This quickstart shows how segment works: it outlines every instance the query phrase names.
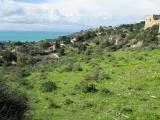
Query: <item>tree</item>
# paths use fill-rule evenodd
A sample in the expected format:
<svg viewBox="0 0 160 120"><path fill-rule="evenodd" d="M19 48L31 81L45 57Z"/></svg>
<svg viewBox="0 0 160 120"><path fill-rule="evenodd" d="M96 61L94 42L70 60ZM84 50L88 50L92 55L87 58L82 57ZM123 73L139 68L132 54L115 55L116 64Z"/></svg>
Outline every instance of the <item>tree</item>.
<svg viewBox="0 0 160 120"><path fill-rule="evenodd" d="M24 64L30 61L27 60L29 60L28 56L21 52L16 51L18 52L16 52L17 62L19 64Z"/></svg>
<svg viewBox="0 0 160 120"><path fill-rule="evenodd" d="M12 60L16 61L16 55L13 53L7 50L8 51L6 51L2 53L3 59L7 62L11 62Z"/></svg>
<svg viewBox="0 0 160 120"><path fill-rule="evenodd" d="M52 46L51 43L47 42L43 42L42 45L43 48L46 49L47 49L47 48Z"/></svg>
<svg viewBox="0 0 160 120"><path fill-rule="evenodd" d="M67 36L63 36L59 38L63 41L64 44L70 44L71 42L69 37Z"/></svg>
<svg viewBox="0 0 160 120"><path fill-rule="evenodd" d="M57 51L60 56L63 56L65 54L65 50L62 46L62 48L59 48Z"/></svg>
<svg viewBox="0 0 160 120"><path fill-rule="evenodd" d="M60 48L60 44L59 41L56 41L55 44L55 48L58 49Z"/></svg>

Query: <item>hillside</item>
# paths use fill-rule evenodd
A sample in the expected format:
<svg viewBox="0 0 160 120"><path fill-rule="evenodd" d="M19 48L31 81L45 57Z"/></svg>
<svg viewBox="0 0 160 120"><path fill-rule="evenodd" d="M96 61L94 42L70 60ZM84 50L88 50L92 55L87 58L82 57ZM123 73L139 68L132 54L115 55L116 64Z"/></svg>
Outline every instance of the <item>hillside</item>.
<svg viewBox="0 0 160 120"><path fill-rule="evenodd" d="M160 48L160 39L158 35L158 27L154 26L144 31L144 22L127 25L122 25L118 27L100 27L95 29L91 29L70 35L61 37L55 40L45 40L37 42L27 42L23 43L19 42L2 42L0 45L0 66L0 86L5 89L0 89L0 96L8 96L0 101L0 117L4 120L74 120L154 120L160 120L160 70Z"/></svg>

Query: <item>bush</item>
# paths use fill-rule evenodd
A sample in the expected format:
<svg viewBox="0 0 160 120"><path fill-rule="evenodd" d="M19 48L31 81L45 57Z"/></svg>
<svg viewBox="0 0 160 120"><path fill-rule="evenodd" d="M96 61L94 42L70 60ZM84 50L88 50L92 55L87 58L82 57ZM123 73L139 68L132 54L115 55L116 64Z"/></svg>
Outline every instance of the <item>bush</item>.
<svg viewBox="0 0 160 120"><path fill-rule="evenodd" d="M77 90L80 90L85 93L90 92L92 92L93 93L98 91L95 85L93 84L89 84L85 81L81 81L78 85L77 83L75 87Z"/></svg>
<svg viewBox="0 0 160 120"><path fill-rule="evenodd" d="M88 83L85 81L81 81L80 83L75 85L76 90L81 90L83 92L87 92Z"/></svg>
<svg viewBox="0 0 160 120"><path fill-rule="evenodd" d="M22 65L27 63L28 59L27 55L21 52L17 52L16 55L17 59L17 63Z"/></svg>
<svg viewBox="0 0 160 120"><path fill-rule="evenodd" d="M77 45L79 52L80 53L81 53L87 49L87 44L82 44L78 43Z"/></svg>
<svg viewBox="0 0 160 120"><path fill-rule="evenodd" d="M159 47L158 46L158 36L157 38L158 34L159 26L157 25L155 25L151 28L149 28L147 29L136 37L137 40L143 40L143 45L141 46L149 49L151 48L151 49Z"/></svg>
<svg viewBox="0 0 160 120"><path fill-rule="evenodd" d="M83 71L82 67L79 65L73 65L72 71L76 72L77 71Z"/></svg>
<svg viewBox="0 0 160 120"><path fill-rule="evenodd" d="M109 95L113 93L107 88L104 88L103 87L102 92L104 95Z"/></svg>
<svg viewBox="0 0 160 120"><path fill-rule="evenodd" d="M60 56L66 55L65 54L65 49L63 48L59 48L57 51L59 55Z"/></svg>
<svg viewBox="0 0 160 120"><path fill-rule="evenodd" d="M30 72L26 69L22 69L21 71L21 75L22 77L26 77L30 76Z"/></svg>
<svg viewBox="0 0 160 120"><path fill-rule="evenodd" d="M50 109L55 108L57 108L55 109L62 107L59 105L57 105L54 101L50 100L49 99L48 106Z"/></svg>
<svg viewBox="0 0 160 120"><path fill-rule="evenodd" d="M70 99L66 99L64 103L67 105L73 104L75 102Z"/></svg>
<svg viewBox="0 0 160 120"><path fill-rule="evenodd" d="M6 51L2 53L3 59L7 62L11 62L12 60L16 61L17 59L15 54L9 51Z"/></svg>
<svg viewBox="0 0 160 120"><path fill-rule="evenodd" d="M28 105L27 104L28 100L27 96L23 93L20 93L16 91L14 91L10 89L9 88L9 87L5 85L1 80L0 83L0 119L3 120L24 120L25 117L24 114L27 110L28 109Z"/></svg>
<svg viewBox="0 0 160 120"><path fill-rule="evenodd" d="M41 88L44 93L45 92L51 92L57 89L57 87L56 83L52 82L53 81L49 81L44 83L41 85Z"/></svg>
<svg viewBox="0 0 160 120"><path fill-rule="evenodd" d="M109 75L102 71L97 70L88 74L84 77L84 80L91 80L95 81L107 79L111 79Z"/></svg>
<svg viewBox="0 0 160 120"><path fill-rule="evenodd" d="M144 60L146 59L142 56L137 56L136 59L142 61L140 60Z"/></svg>
<svg viewBox="0 0 160 120"><path fill-rule="evenodd" d="M133 109L128 107L122 107L121 110L123 113L132 113L133 111Z"/></svg>
<svg viewBox="0 0 160 120"><path fill-rule="evenodd" d="M103 49L112 45L108 40L107 40L100 42L99 47L99 48Z"/></svg>
<svg viewBox="0 0 160 120"><path fill-rule="evenodd" d="M23 79L21 80L20 81L20 85L22 85L28 88L29 89L33 88L33 87L27 79Z"/></svg>
<svg viewBox="0 0 160 120"><path fill-rule="evenodd" d="M99 80L103 80L107 79L107 80L111 79L110 75L105 73L106 72L101 72L99 75Z"/></svg>
<svg viewBox="0 0 160 120"><path fill-rule="evenodd" d="M73 68L73 65L72 64L68 64L64 66L64 71L67 72L71 72Z"/></svg>
<svg viewBox="0 0 160 120"><path fill-rule="evenodd" d="M160 63L160 59L159 60L158 58L157 63Z"/></svg>
<svg viewBox="0 0 160 120"><path fill-rule="evenodd" d="M65 72L69 72L74 71L75 72L79 71L83 71L82 67L80 65L72 64L68 64L64 66L64 70Z"/></svg>
<svg viewBox="0 0 160 120"><path fill-rule="evenodd" d="M93 93L98 91L95 85L93 84L89 84L87 88L88 93L89 92L93 92Z"/></svg>
<svg viewBox="0 0 160 120"><path fill-rule="evenodd" d="M88 74L83 78L86 80L92 80L97 81L99 78L99 73L100 75L99 71L95 71L92 73Z"/></svg>
<svg viewBox="0 0 160 120"><path fill-rule="evenodd" d="M92 38L96 37L96 33L91 31L89 31L85 33L84 36L84 40L94 39Z"/></svg>
<svg viewBox="0 0 160 120"><path fill-rule="evenodd" d="M90 102L86 101L86 103L85 101L82 107L85 109L86 108L92 108L93 106L94 105Z"/></svg>
<svg viewBox="0 0 160 120"><path fill-rule="evenodd" d="M4 62L2 58L0 56L0 66L2 66Z"/></svg>
<svg viewBox="0 0 160 120"><path fill-rule="evenodd" d="M71 43L70 39L71 38L67 36L63 36L59 38L62 42L63 41L64 44L70 44Z"/></svg>

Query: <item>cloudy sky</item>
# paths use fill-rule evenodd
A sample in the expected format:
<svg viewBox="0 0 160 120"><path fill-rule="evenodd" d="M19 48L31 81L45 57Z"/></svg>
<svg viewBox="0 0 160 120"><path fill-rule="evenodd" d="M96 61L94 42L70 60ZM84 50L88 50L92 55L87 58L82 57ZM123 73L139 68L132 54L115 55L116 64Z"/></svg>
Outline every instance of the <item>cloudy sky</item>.
<svg viewBox="0 0 160 120"><path fill-rule="evenodd" d="M147 15L156 14L160 14L160 0L0 0L0 30L30 30L65 31L78 31L82 29L86 29L92 27L96 27L102 25L117 25L125 23L133 23L137 22L141 20Z"/></svg>

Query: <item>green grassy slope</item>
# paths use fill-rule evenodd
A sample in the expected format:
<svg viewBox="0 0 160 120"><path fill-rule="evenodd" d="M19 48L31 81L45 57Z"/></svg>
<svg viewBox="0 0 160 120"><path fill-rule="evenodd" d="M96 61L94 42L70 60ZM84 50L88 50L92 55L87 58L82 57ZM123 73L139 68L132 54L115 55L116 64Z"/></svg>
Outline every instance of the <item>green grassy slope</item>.
<svg viewBox="0 0 160 120"><path fill-rule="evenodd" d="M56 49L53 53L60 55L60 59L45 59L37 60L33 57L39 56L44 57L44 51L47 49L48 41L17 43L0 43L0 75L6 82L11 88L12 90L16 89L23 93L27 93L29 99L28 103L29 109L25 114L26 120L159 120L160 118L160 47L160 39L157 25L144 31L143 28L144 24L143 22L135 25L124 25L113 28L101 27L94 30L82 31L69 36L60 37L55 43ZM19 44L21 55L11 51ZM0 115L4 116L6 114L1 113L1 109L2 111L4 106L3 103L0 107ZM11 65L12 60L19 60L16 65ZM72 42L73 38L77 41ZM19 100L23 103L23 99Z"/></svg>
<svg viewBox="0 0 160 120"><path fill-rule="evenodd" d="M33 66L29 76L26 77L27 84L20 85L19 89L26 92L30 97L30 103L31 109L28 116L35 120L101 120L159 120L160 118L160 54L160 49L157 49L149 51L119 51L111 53L107 53L100 57L92 57L92 59L86 62L79 55L75 61L70 60L72 64L77 64L82 67L83 71L68 71L64 69L66 67L65 62L65 58L57 65L50 63L43 63ZM95 84L98 91L96 92L84 92L80 90L75 89L75 85L81 81L86 81L90 84L91 83ZM92 79L88 80L84 80L86 74L93 73L98 70L105 72L109 76L101 80L96 80ZM43 92L41 88L42 83L44 83L47 81L54 81L57 85L57 89L51 92ZM13 82L15 86L19 85L19 82Z"/></svg>

